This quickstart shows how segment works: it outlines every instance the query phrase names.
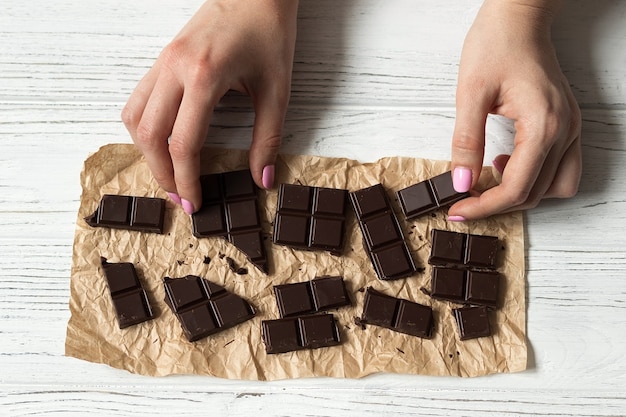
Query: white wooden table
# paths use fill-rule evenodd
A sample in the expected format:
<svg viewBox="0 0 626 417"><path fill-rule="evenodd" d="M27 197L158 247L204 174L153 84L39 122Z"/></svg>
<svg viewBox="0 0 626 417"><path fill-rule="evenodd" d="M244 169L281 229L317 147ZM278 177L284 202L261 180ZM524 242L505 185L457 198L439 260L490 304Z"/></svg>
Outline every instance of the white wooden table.
<svg viewBox="0 0 626 417"><path fill-rule="evenodd" d="M626 1L570 1L553 30L561 62L583 111L584 176L576 199L546 202L526 214L527 250L529 368L526 372L469 379L380 374L355 381L322 378L264 383L189 376L150 378L64 357L73 233L80 193L79 174L85 158L105 143L131 141L118 117L126 98L159 52L197 8L201 0L96 0L0 1L0 415L172 415L247 415L368 416L441 415L493 416L512 415L626 415L626 149ZM458 60L463 38L480 5L480 1L305 0L301 2L292 99L285 127L285 152L347 157L366 161L397 155L449 160L449 144L454 122L454 97ZM247 99L229 97L214 119L211 142L241 149L248 146L253 116ZM510 147L511 126L501 119L491 119L488 128L488 158Z"/></svg>

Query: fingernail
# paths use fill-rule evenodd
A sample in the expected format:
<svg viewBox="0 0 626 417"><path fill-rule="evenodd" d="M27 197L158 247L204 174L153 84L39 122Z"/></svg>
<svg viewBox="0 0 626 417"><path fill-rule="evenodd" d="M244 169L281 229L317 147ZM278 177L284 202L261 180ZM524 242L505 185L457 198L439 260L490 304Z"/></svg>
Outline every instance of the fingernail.
<svg viewBox="0 0 626 417"><path fill-rule="evenodd" d="M262 177L262 182L263 186L265 189L269 189L273 187L275 174L275 166L273 165L268 165L263 168Z"/></svg>
<svg viewBox="0 0 626 417"><path fill-rule="evenodd" d="M181 204L185 213L189 215L192 215L194 211L194 209L193 204L189 201L183 198L182 200L181 198Z"/></svg>
<svg viewBox="0 0 626 417"><path fill-rule="evenodd" d="M180 205L182 204L180 196L176 193L167 192L169 193L167 193L169 197L169 198L177 204Z"/></svg>
<svg viewBox="0 0 626 417"><path fill-rule="evenodd" d="M497 159L494 159L492 162L492 164L497 171L501 174L503 173L504 167Z"/></svg>
<svg viewBox="0 0 626 417"><path fill-rule="evenodd" d="M458 216L448 216L448 221L455 222L461 222L466 221L466 218L462 217L464 216L460 216L456 215Z"/></svg>
<svg viewBox="0 0 626 417"><path fill-rule="evenodd" d="M469 191L471 186L472 180L472 172L469 168L461 167L455 167L453 175L453 186L456 192L463 193Z"/></svg>

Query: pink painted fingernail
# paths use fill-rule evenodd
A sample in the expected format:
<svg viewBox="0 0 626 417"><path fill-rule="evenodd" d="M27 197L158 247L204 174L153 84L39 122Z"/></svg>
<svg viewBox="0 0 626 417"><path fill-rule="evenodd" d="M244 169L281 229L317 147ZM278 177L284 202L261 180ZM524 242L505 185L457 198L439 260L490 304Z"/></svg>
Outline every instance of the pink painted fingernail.
<svg viewBox="0 0 626 417"><path fill-rule="evenodd" d="M462 217L464 216L460 216L456 215L458 216L448 216L448 221L455 222L461 222L466 221L466 218Z"/></svg>
<svg viewBox="0 0 626 417"><path fill-rule="evenodd" d="M176 203L176 204L181 205L182 203L180 196L176 193L173 193L169 192L167 193L170 199Z"/></svg>
<svg viewBox="0 0 626 417"><path fill-rule="evenodd" d="M185 213L189 215L191 215L194 213L194 209L193 204L189 201L183 198L182 200L181 198L181 204Z"/></svg>
<svg viewBox="0 0 626 417"><path fill-rule="evenodd" d="M275 166L273 165L268 165L264 167L262 174L262 182L263 186L265 189L269 189L273 187L275 174Z"/></svg>
<svg viewBox="0 0 626 417"><path fill-rule="evenodd" d="M501 174L502 174L504 170L504 166L496 159L495 158L492 162L492 164L497 171Z"/></svg>
<svg viewBox="0 0 626 417"><path fill-rule="evenodd" d="M472 172L469 168L461 167L455 167L453 175L453 186L456 192L463 193L469 191L471 186L472 180Z"/></svg>

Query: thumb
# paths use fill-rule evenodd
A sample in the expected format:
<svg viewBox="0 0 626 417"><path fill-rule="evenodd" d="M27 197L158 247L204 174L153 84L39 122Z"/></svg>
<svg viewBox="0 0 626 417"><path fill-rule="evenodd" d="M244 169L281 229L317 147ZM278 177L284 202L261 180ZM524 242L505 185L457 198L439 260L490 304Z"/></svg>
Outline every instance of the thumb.
<svg viewBox="0 0 626 417"><path fill-rule="evenodd" d="M289 87L285 90L279 90L275 89L263 92L254 97L253 101L255 113L255 118L252 142L250 148L249 160L252 176L256 184L265 189L273 188L274 182L275 163L280 146L282 137L282 131L289 98Z"/></svg>
<svg viewBox="0 0 626 417"><path fill-rule="evenodd" d="M452 142L451 156L454 188L458 192L467 192L477 183L482 167L484 157L486 120L493 103L491 97L486 94L474 94L466 92L460 85L457 90L456 107L456 119Z"/></svg>

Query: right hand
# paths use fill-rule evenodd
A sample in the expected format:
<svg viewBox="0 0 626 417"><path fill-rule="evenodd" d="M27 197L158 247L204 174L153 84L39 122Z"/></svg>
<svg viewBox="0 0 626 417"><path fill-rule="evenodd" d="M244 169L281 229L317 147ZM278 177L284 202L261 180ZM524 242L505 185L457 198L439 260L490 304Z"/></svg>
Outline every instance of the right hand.
<svg viewBox="0 0 626 417"><path fill-rule="evenodd" d="M200 171L200 151L207 136L213 109L227 91L232 89L247 94L251 97L255 112L255 119L249 161L253 178L260 187L271 188L273 184L275 159L280 145L284 120L289 99L295 42L298 0L207 0L169 45L165 47L152 67L141 80L131 95L122 113L122 119L134 142L143 154L155 179L174 201L180 203L187 214L191 214L200 208L202 201L199 179Z"/></svg>

